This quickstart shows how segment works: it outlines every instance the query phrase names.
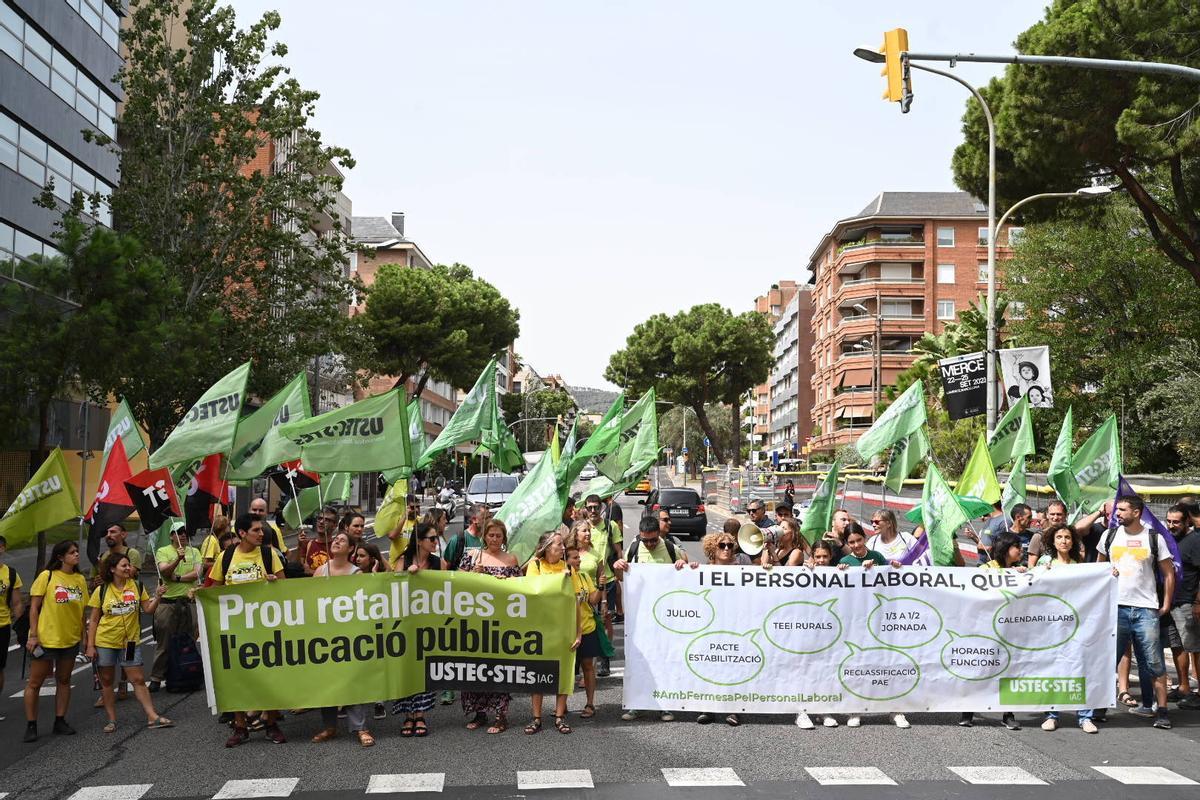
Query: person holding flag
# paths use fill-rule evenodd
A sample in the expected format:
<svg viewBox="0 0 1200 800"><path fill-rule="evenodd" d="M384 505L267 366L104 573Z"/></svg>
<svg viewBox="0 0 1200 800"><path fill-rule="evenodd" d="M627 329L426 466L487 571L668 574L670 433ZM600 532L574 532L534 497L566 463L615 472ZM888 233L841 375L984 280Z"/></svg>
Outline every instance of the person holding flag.
<svg viewBox="0 0 1200 800"><path fill-rule="evenodd" d="M165 679L168 659L168 645L174 635L186 631L194 639L198 638L195 602L189 595L189 591L204 574L204 563L199 550L189 545L189 536L185 521L178 520L171 525L170 543L156 550L155 557L161 581L166 588L153 612L153 630L156 643L155 657L151 667L149 692L157 692Z"/></svg>

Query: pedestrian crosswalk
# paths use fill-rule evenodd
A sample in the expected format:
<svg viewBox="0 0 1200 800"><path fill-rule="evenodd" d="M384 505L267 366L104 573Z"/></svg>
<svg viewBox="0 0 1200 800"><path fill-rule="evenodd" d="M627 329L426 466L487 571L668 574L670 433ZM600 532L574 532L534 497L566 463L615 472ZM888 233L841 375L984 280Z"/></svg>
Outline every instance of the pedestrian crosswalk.
<svg viewBox="0 0 1200 800"><path fill-rule="evenodd" d="M929 780L956 781L976 785L1043 785L1070 781L1048 781L1016 765L978 765L974 766L948 766L940 776L929 775ZM228 780L211 798L215 800L246 800L287 797L306 790L298 777L284 778ZM375 794L408 793L442 793L446 787L446 773L372 774L365 785L346 790ZM813 782L822 786L899 785L907 782L895 779L876 766L807 767L803 770ZM1196 780L1160 766L1105 766L1089 767L1095 773L1124 785L1161 786L1200 785ZM590 769L515 771L516 789L520 792L561 789L594 789L595 783ZM745 787L744 779L731 767L661 768L662 781L669 787ZM139 800L152 795L153 784L85 786L69 796L69 800ZM1081 775L1081 780L1095 776ZM0 800L7 796L1 791Z"/></svg>

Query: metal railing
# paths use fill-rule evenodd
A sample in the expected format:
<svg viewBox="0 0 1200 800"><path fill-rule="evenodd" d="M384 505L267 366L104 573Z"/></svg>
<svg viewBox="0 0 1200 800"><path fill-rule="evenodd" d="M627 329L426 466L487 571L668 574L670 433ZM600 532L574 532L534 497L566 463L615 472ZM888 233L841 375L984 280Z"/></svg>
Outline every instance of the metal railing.
<svg viewBox="0 0 1200 800"><path fill-rule="evenodd" d="M841 283L841 289L850 286L874 283L887 283L907 285L923 284L926 279L922 276L918 277L898 278L891 277L887 278L880 276L871 276L863 278L858 278L850 280L843 280Z"/></svg>

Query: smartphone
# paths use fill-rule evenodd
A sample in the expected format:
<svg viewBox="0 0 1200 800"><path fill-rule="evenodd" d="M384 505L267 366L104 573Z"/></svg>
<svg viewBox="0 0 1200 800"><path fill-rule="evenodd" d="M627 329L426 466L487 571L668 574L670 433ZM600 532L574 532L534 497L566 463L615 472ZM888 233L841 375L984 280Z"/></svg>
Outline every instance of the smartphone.
<svg viewBox="0 0 1200 800"><path fill-rule="evenodd" d="M41 658L45 655L45 651L43 647L39 644L33 650L31 655L35 658Z"/></svg>
<svg viewBox="0 0 1200 800"><path fill-rule="evenodd" d="M137 642L128 642L125 651L125 661L131 661L135 658Z"/></svg>

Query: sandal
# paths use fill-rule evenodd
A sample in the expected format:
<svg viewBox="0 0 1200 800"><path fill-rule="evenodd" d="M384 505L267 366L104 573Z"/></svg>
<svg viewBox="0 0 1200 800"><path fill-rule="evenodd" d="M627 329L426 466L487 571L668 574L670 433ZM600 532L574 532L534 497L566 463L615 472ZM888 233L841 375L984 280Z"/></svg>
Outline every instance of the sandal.
<svg viewBox="0 0 1200 800"><path fill-rule="evenodd" d="M409 718L404 721L400 733L400 735L405 738L409 738L414 735L415 731L416 720Z"/></svg>
<svg viewBox="0 0 1200 800"><path fill-rule="evenodd" d="M524 733L528 735L538 734L542 728L542 722L541 717L534 717L530 724L524 727Z"/></svg>
<svg viewBox="0 0 1200 800"><path fill-rule="evenodd" d="M250 720L247 725L247 730L253 732L265 730L267 723L260 715Z"/></svg>
<svg viewBox="0 0 1200 800"><path fill-rule="evenodd" d="M502 733L507 730L508 725L507 718L503 716L497 716L495 723L487 729L486 733L493 735Z"/></svg>
<svg viewBox="0 0 1200 800"><path fill-rule="evenodd" d="M585 719L594 717L596 714L596 710L593 704L589 704L585 705L583 710L579 714L580 717Z"/></svg>
<svg viewBox="0 0 1200 800"><path fill-rule="evenodd" d="M1137 707L1140 703L1127 691L1123 691L1118 696L1117 700L1124 705L1128 707Z"/></svg>
<svg viewBox="0 0 1200 800"><path fill-rule="evenodd" d="M357 734L361 746L365 748L375 746L375 740L369 731L365 730L359 730Z"/></svg>
<svg viewBox="0 0 1200 800"><path fill-rule="evenodd" d="M430 732L424 718L419 719L415 720L414 731L414 736L419 737L425 737Z"/></svg>
<svg viewBox="0 0 1200 800"><path fill-rule="evenodd" d="M572 729L566 722L564 717L555 716L554 727L562 734L568 734L572 733Z"/></svg>
<svg viewBox="0 0 1200 800"><path fill-rule="evenodd" d="M470 721L465 726L467 730L475 730L487 724L487 714L481 711L476 713Z"/></svg>
<svg viewBox="0 0 1200 800"><path fill-rule="evenodd" d="M109 721L103 728L103 733L113 733L117 728L117 723L114 721Z"/></svg>
<svg viewBox="0 0 1200 800"><path fill-rule="evenodd" d="M147 727L150 729L169 728L174 726L173 721L160 715L155 721L148 722Z"/></svg>
<svg viewBox="0 0 1200 800"><path fill-rule="evenodd" d="M337 732L336 728L325 728L311 738L311 742L316 743L321 743L332 739L337 736Z"/></svg>
<svg viewBox="0 0 1200 800"><path fill-rule="evenodd" d="M729 714L725 719L727 724L732 727L736 727L740 725L740 720L736 714Z"/></svg>

